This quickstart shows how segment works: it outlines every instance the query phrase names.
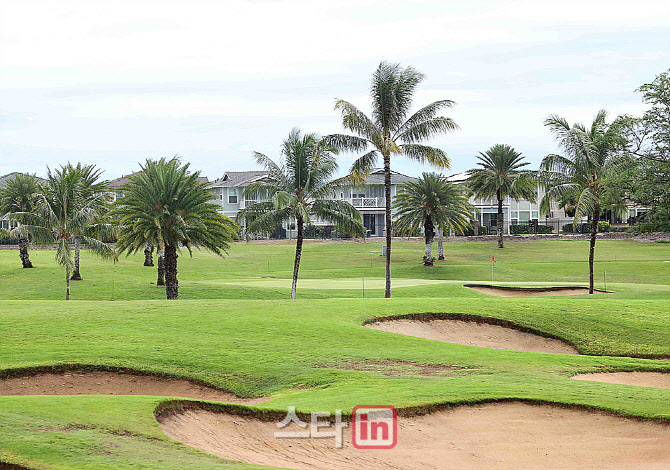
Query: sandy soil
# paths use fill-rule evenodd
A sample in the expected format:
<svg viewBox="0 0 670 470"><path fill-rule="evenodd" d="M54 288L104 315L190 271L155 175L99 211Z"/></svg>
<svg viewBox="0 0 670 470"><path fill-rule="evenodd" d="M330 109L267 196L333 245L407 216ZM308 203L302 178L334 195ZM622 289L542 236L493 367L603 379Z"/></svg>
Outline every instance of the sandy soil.
<svg viewBox="0 0 670 470"><path fill-rule="evenodd" d="M233 403L256 404L266 400L262 398L247 399L238 397L234 394L191 383L185 380L174 380L151 376L124 374L112 372L67 372L65 373L48 373L0 380L0 395L84 395L88 394L105 395L139 395L179 397Z"/></svg>
<svg viewBox="0 0 670 470"><path fill-rule="evenodd" d="M450 469L467 470L492 469L496 470L527 469L667 469L670 461L670 426L633 420L599 413L517 403L506 403L458 408L421 417L399 418L397 447L390 450L357 450L351 444L350 428L344 430L344 448L334 448L334 439L275 439L273 433L277 430L276 423L204 411L191 411L162 418L161 426L168 436L198 449L227 458L251 463L301 469Z"/></svg>
<svg viewBox="0 0 670 470"><path fill-rule="evenodd" d="M670 373L650 372L617 372L615 373L595 373L579 374L571 377L576 380L603 382L630 385L669 389L670 389Z"/></svg>
<svg viewBox="0 0 670 470"><path fill-rule="evenodd" d="M548 338L504 327L482 323L453 320L435 320L426 322L411 320L394 320L367 324L366 326L374 329L429 339L453 343L498 349L504 349L522 351L549 352L567 354L578 354L577 350L572 346L556 339Z"/></svg>
<svg viewBox="0 0 670 470"><path fill-rule="evenodd" d="M464 286L483 293L504 297L523 297L546 296L584 295L589 293L589 289L584 287L556 287L544 289L542 288L504 288L493 286L481 286L467 285ZM604 293L599 291L594 291L595 294L599 294Z"/></svg>

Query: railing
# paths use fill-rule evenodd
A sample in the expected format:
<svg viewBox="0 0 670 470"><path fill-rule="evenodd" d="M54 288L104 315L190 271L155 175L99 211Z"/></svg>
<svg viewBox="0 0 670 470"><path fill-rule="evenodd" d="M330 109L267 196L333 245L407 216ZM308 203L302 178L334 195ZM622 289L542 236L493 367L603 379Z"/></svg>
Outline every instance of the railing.
<svg viewBox="0 0 670 470"><path fill-rule="evenodd" d="M385 198L381 197L371 197L369 198L356 198L344 199L348 202L355 207L360 208L385 208Z"/></svg>

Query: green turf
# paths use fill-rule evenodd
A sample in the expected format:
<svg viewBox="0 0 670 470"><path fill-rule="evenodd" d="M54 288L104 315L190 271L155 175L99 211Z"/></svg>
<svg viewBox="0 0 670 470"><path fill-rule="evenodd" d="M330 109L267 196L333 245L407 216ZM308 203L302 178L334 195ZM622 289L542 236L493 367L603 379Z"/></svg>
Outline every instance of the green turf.
<svg viewBox="0 0 670 470"><path fill-rule="evenodd" d="M357 404L373 402L407 408L511 398L539 400L596 407L647 418L670 418L670 390L569 380L574 373L605 370L670 370L670 362L617 356L670 356L670 262L670 245L599 240L596 269L608 272L608 294L593 296L522 298L498 298L462 287L465 282L490 281L490 252L498 258L494 274L496 282L507 285L584 284L586 243L573 241L511 242L504 251L496 251L492 243L457 243L445 245L448 260L431 269L422 267L420 243L394 244L394 271L397 281L393 299L362 298L357 278L370 277L364 296L381 296L380 270L384 269L375 244L307 244L304 257L305 289L300 290L298 301L286 301L293 246L281 244L241 244L232 246L230 257L223 260L203 253L180 258L180 301L157 300L165 294L149 284L156 271L142 266L140 256L122 260L117 266L84 255L82 269L84 280L73 285L73 302L59 301L63 290L63 272L55 266L52 252L31 252L37 269L21 270L16 252L0 251L0 332L0 370L59 364L76 364L127 367L199 379L242 395L266 395L272 398L257 408L280 411L293 404L301 411L348 410ZM156 406L167 399L151 397L80 396L76 397L0 397L0 459L42 469L105 468L219 468L223 461L165 439L153 416ZM471 314L499 318L566 339L586 355L570 355L494 350L414 338L365 328L361 323L375 317L418 313ZM464 371L448 376L422 376L408 365L405 373L388 376L375 369L350 365L384 361L461 366ZM84 299L109 299L110 277L114 280L116 302ZM224 468L261 468L232 463Z"/></svg>

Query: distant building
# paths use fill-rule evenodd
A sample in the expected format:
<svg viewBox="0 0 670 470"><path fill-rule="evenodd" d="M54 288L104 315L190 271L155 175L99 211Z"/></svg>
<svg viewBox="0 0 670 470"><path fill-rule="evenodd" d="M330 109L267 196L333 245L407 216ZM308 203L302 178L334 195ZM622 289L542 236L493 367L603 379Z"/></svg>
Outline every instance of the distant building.
<svg viewBox="0 0 670 470"><path fill-rule="evenodd" d="M333 194L331 198L347 201L359 210L363 216L363 220L368 236L385 236L385 230L384 169L374 169L366 179L365 186L361 188L345 187ZM267 178L268 173L264 171L244 171L242 172L226 172L223 177L212 182L212 189L216 200L221 206L220 212L235 220L239 211L259 201L243 197L244 191L251 183ZM398 186L409 181L415 181L416 178L392 171L391 178L391 198L395 197ZM288 238L294 238L297 234L294 221L283 224L282 230ZM329 226L327 222L317 220L312 222L317 226Z"/></svg>

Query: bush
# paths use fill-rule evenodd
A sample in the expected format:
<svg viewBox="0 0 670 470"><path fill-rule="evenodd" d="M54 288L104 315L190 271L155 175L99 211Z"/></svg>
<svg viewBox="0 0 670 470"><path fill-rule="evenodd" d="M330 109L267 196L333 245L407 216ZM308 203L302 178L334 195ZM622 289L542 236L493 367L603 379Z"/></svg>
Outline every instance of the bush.
<svg viewBox="0 0 670 470"><path fill-rule="evenodd" d="M649 221L645 222L641 222L636 226L639 232L643 233L660 232L666 232L670 231L670 226L666 223L660 223L657 221Z"/></svg>
<svg viewBox="0 0 670 470"><path fill-rule="evenodd" d="M530 224L518 224L516 225L510 225L510 233L513 235L526 234L530 234ZM548 234L553 232L553 226L549 225L538 225L536 230L536 234Z"/></svg>
<svg viewBox="0 0 670 470"><path fill-rule="evenodd" d="M573 230L573 223L563 225L561 232L565 233L578 233L587 234L591 232L592 224L589 222L585 223L575 225L576 230ZM610 232L610 226L609 222L605 221L598 221L598 232Z"/></svg>
<svg viewBox="0 0 670 470"><path fill-rule="evenodd" d="M462 233L458 233L459 235L468 236L474 236L474 228L471 224ZM478 235L487 235L487 228L483 226L479 226L479 231Z"/></svg>
<svg viewBox="0 0 670 470"><path fill-rule="evenodd" d="M0 245L14 245L18 244L18 240L12 237L9 231L5 229L0 229Z"/></svg>

